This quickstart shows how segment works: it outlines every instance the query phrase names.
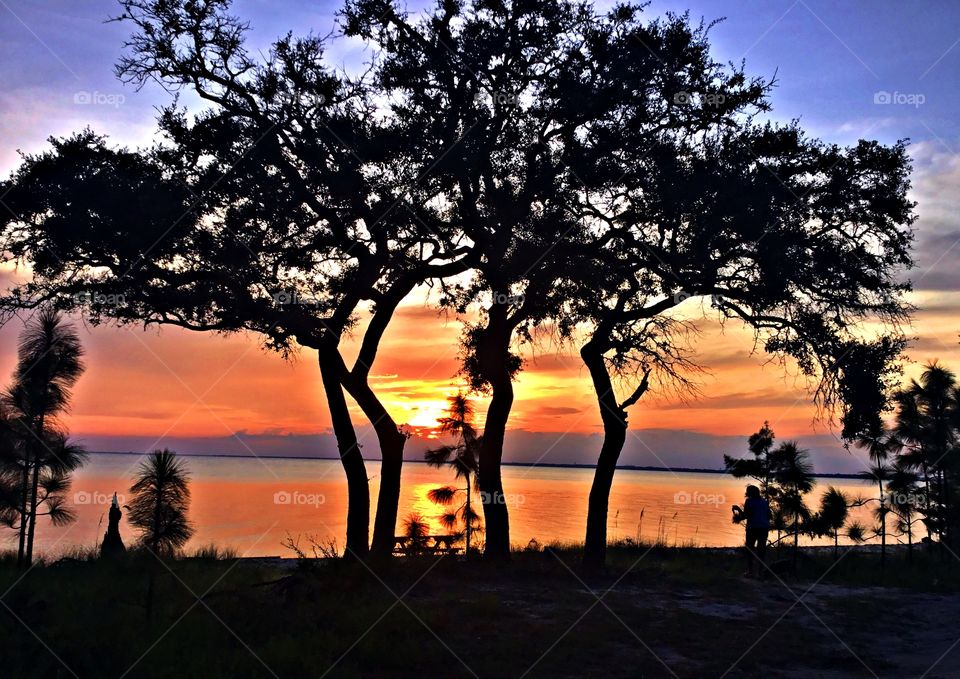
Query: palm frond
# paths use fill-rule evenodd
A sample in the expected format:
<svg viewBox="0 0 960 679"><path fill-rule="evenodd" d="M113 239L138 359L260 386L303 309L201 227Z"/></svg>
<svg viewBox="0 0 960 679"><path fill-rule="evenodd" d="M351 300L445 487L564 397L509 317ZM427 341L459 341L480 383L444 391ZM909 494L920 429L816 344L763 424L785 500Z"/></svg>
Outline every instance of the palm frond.
<svg viewBox="0 0 960 679"><path fill-rule="evenodd" d="M448 505L453 502L459 492L459 489L449 486L432 489L428 491L427 495L432 503L442 505Z"/></svg>
<svg viewBox="0 0 960 679"><path fill-rule="evenodd" d="M427 450L424 454L424 459L429 466L440 468L449 463L450 460L456 456L458 447L450 445L445 445L434 449Z"/></svg>

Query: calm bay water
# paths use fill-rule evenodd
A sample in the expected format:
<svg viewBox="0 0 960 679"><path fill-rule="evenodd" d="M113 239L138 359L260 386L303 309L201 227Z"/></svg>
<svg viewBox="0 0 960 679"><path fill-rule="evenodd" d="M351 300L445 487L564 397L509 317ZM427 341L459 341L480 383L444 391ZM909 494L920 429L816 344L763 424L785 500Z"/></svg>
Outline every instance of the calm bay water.
<svg viewBox="0 0 960 679"><path fill-rule="evenodd" d="M338 460L184 457L192 475L192 501L190 517L198 529L187 549L211 543L233 547L241 556L293 555L280 545L287 535L337 540L341 548L344 542L346 502L344 475ZM632 537L653 541L659 533L671 544L694 543L699 546L734 546L742 543L743 529L730 522L730 505L742 502L744 483L726 475L618 470L610 500L609 539ZM504 467L504 483L511 520L511 540L521 546L533 538L544 544L556 541L583 542L588 494L593 472L589 469L510 467ZM76 475L70 499L79 519L68 527L56 528L41 519L37 539L41 552L54 555L76 545L96 545L105 531L106 513L112 493L118 492L122 505L141 457L137 455L91 454L88 464ZM442 510L427 499L429 489L454 482L451 473L415 463L404 465L400 520L415 511L433 523L434 533L444 533L436 519ZM819 479L809 504L815 505L823 491L832 484L854 495L871 493L871 485L849 479ZM379 463L367 462L374 516L379 480ZM120 531L128 545L134 538L124 519ZM8 531L7 547L14 546L13 531Z"/></svg>

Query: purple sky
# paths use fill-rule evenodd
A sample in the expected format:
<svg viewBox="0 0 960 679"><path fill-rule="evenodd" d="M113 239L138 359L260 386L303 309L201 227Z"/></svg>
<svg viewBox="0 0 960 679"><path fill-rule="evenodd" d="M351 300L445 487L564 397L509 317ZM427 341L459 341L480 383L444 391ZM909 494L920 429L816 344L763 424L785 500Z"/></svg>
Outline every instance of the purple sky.
<svg viewBox="0 0 960 679"><path fill-rule="evenodd" d="M748 73L777 78L779 84L772 95L775 120L798 119L811 134L833 142L850 143L862 137L888 142L909 137L915 165L913 197L919 202L917 291L915 301L920 308L911 358L920 362L936 355L960 367L956 338L960 282L957 216L960 210L960 115L960 2L799 0L738 2L713 0L654 0L647 13L686 12L706 20L727 17L710 31L716 59L746 63ZM71 133L86 126L107 134L115 143L134 146L151 141L155 106L170 100L155 85L139 92L114 80L113 69L129 27L104 21L119 10L113 0L0 0L0 177L16 166L18 149L28 153L43 150L46 137ZM262 48L287 31L325 34L333 30L337 3L282 0L242 0L235 3L234 12L252 22L254 44ZM662 430L656 434L659 449L684 449L684 466L704 466L722 450L728 451L732 441L721 436ZM832 446L833 453L823 452L819 470L859 470L859 465ZM359 43L340 44L328 57L351 68L363 58ZM190 452L232 452L229 441L177 439ZM652 464L646 443L638 438L628 443L624 463ZM127 437L107 442L92 438L92 448L139 449L139 438ZM292 441L260 441L264 453L286 454ZM830 438L822 433L808 442L813 448L827 450ZM518 459L525 448L517 438L513 456ZM560 447L554 461L571 461Z"/></svg>

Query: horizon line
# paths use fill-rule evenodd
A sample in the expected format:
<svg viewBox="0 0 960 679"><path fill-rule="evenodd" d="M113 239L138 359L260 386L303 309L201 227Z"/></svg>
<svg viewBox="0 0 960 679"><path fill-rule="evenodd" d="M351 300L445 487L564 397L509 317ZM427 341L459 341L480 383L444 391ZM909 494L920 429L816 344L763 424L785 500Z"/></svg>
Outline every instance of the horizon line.
<svg viewBox="0 0 960 679"><path fill-rule="evenodd" d="M322 456L265 455L226 453L186 453L176 453L185 457L206 457L213 458L302 460L339 461L340 457ZM681 473L694 473L727 474L727 470L711 468L646 466L648 465L617 465L615 469L626 471L643 471ZM596 464L576 463L502 461L503 466L558 468L595 469ZM856 474L833 472L813 473L813 477L828 478L860 479ZM91 454L110 455L127 455L144 456L150 453L131 451L87 451ZM404 458L403 463L427 464L426 460ZM371 457L363 461L382 462L382 458Z"/></svg>

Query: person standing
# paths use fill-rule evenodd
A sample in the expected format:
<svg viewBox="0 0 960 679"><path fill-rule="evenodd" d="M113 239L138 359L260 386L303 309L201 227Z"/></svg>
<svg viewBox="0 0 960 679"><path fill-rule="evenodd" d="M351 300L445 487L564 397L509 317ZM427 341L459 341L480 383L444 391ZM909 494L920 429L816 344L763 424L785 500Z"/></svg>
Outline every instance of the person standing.
<svg viewBox="0 0 960 679"><path fill-rule="evenodd" d="M758 487L754 485L747 485L746 490L746 495L743 507L733 506L733 521L737 523L746 522L746 547L747 571L743 574L747 577L755 577L763 574L762 567L765 563L765 554L768 534L770 527L770 509L768 501L762 496Z"/></svg>

